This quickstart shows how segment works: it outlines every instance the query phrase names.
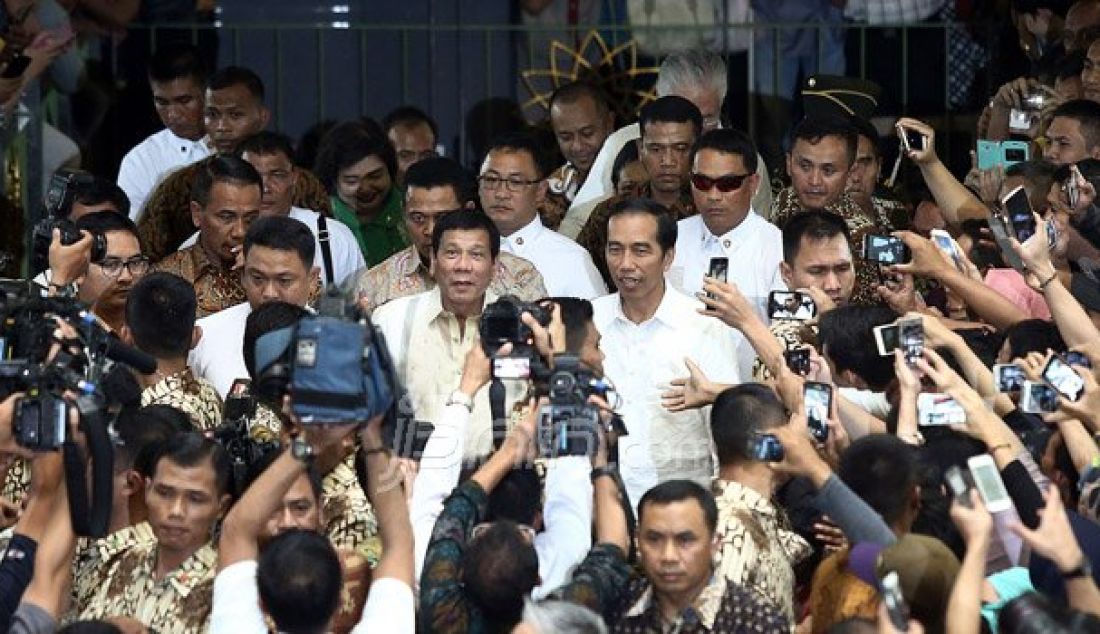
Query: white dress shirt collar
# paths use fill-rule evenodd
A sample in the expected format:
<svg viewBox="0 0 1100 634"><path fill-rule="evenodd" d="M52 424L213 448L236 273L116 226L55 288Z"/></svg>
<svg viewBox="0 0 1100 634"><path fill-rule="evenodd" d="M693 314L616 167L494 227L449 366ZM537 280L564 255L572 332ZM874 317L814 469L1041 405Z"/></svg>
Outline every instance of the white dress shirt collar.
<svg viewBox="0 0 1100 634"><path fill-rule="evenodd" d="M752 222L755 212L750 207L744 219L732 229L719 236L714 235L706 224L701 215L698 215L701 232L701 247L705 249L712 244L718 244L722 250L728 252L743 241L751 239L753 231Z"/></svg>
<svg viewBox="0 0 1100 634"><path fill-rule="evenodd" d="M676 290L666 281L663 296L653 316L641 324L636 324L626 316L623 310L623 300L620 294L616 293L616 301L614 305L614 319L633 325L642 326L657 320L670 328L677 328L684 324L686 315L696 315L694 304L690 298Z"/></svg>
<svg viewBox="0 0 1100 634"><path fill-rule="evenodd" d="M501 236L501 243L502 249L515 255L519 255L536 241L542 232L546 230L538 214L536 214L533 220L525 226L508 236Z"/></svg>

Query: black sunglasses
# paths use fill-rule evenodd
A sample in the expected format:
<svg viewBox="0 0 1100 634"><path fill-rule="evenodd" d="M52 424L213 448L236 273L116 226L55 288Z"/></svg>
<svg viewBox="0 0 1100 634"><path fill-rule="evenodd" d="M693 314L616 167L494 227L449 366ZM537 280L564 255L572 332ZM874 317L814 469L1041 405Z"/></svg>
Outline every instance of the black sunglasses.
<svg viewBox="0 0 1100 634"><path fill-rule="evenodd" d="M720 192L725 193L731 192L740 188L744 182L751 174L731 175L713 178L697 173L692 173L691 178L692 185L697 189L704 192L710 190L716 186Z"/></svg>

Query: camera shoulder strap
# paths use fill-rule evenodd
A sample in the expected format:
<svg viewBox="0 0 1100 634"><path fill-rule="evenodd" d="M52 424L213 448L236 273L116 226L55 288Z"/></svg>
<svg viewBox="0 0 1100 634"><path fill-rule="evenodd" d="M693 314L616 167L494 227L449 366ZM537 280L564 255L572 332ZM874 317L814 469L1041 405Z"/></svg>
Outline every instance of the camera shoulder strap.
<svg viewBox="0 0 1100 634"><path fill-rule="evenodd" d="M330 246L330 234L327 225L326 217L322 213L318 213L317 221L318 231L318 241L320 245L322 257L325 269L326 285L332 285L335 283L335 275L332 256Z"/></svg>

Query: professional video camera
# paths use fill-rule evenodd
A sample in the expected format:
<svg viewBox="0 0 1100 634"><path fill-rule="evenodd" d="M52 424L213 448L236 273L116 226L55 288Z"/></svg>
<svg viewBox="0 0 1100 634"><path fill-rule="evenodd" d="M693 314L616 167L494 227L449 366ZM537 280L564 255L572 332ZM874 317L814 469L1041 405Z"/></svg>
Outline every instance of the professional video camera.
<svg viewBox="0 0 1100 634"><path fill-rule="evenodd" d="M43 219L36 224L33 230L32 270L35 274L49 268L48 256L49 246L52 240L52 231L56 228L60 230L61 244L70 245L79 241L81 237L80 231L69 217L73 202L79 189L92 183L94 178L91 174L82 171L61 169L57 171L51 178L46 194L44 204ZM91 261L98 262L106 257L106 240L104 235L93 234Z"/></svg>
<svg viewBox="0 0 1100 634"><path fill-rule="evenodd" d="M234 497L239 497L243 492L250 467L267 453L278 448L279 442L272 440L260 440L252 437L250 433L250 423L256 414L257 401L251 390L251 382L246 379L236 379L225 399L223 413L223 422L210 433L211 438L220 444L229 456L232 470L232 490Z"/></svg>
<svg viewBox="0 0 1100 634"><path fill-rule="evenodd" d="M541 363L533 366L533 386L536 397L548 396L549 404L542 406L538 414L537 439L540 454L547 458L561 456L591 455L598 447L598 428L600 424L600 410L587 401L593 395L607 399L613 391L612 385L582 365L578 357L572 354L559 354L554 357L554 366L551 370ZM626 430L619 415L613 415L611 427L620 435L626 435Z"/></svg>
<svg viewBox="0 0 1100 634"><path fill-rule="evenodd" d="M338 289L330 288L321 302L321 314L306 316L292 326L264 334L257 340L255 358L260 375L255 386L256 396L275 403L285 394L291 394L295 414L303 424L319 424L365 422L382 413L393 412L399 389L394 367L384 340L366 315L360 314L355 305L337 300Z"/></svg>
<svg viewBox="0 0 1100 634"><path fill-rule="evenodd" d="M542 326L549 326L551 317L550 312L541 305L524 302L512 295L504 295L494 302L485 306L479 321L479 335L487 355L492 356L506 343L513 343L513 357L531 352L528 342L532 335L531 329L521 320L522 312L529 312Z"/></svg>
<svg viewBox="0 0 1100 634"><path fill-rule="evenodd" d="M39 287L26 281L0 281L0 399L16 392L24 392L15 405L12 423L13 434L18 444L34 451L63 451L73 526L78 535L103 536L110 517L113 455L106 417L107 404L97 384L110 360L123 362L147 374L155 371L156 361L150 357L115 340L86 308L72 298L42 298ZM87 461L81 448L68 432L71 412L74 406L90 452L93 478L91 507L88 500L86 483ZM58 341L54 335L58 318L70 324L77 335L72 339Z"/></svg>

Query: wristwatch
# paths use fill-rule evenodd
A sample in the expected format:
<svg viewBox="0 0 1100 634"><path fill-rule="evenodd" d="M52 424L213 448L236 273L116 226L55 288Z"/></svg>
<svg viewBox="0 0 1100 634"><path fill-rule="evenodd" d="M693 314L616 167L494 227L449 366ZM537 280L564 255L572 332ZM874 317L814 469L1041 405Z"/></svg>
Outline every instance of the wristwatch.
<svg viewBox="0 0 1100 634"><path fill-rule="evenodd" d="M473 399L460 390L456 390L451 393L445 405L448 406L456 404L464 406L471 414L474 406Z"/></svg>
<svg viewBox="0 0 1100 634"><path fill-rule="evenodd" d="M301 462L308 465L311 464L315 457L315 450L308 442L300 438L295 438L290 441L289 447L292 457Z"/></svg>
<svg viewBox="0 0 1100 634"><path fill-rule="evenodd" d="M1087 577L1091 577L1093 573L1091 563L1086 555L1082 555L1081 562L1074 569L1062 573L1062 578L1065 580L1070 580Z"/></svg>
<svg viewBox="0 0 1100 634"><path fill-rule="evenodd" d="M590 474L590 479L593 483L601 477L607 476L612 478L612 480L617 482L617 470L613 467L609 465L604 465L602 466L593 468Z"/></svg>

